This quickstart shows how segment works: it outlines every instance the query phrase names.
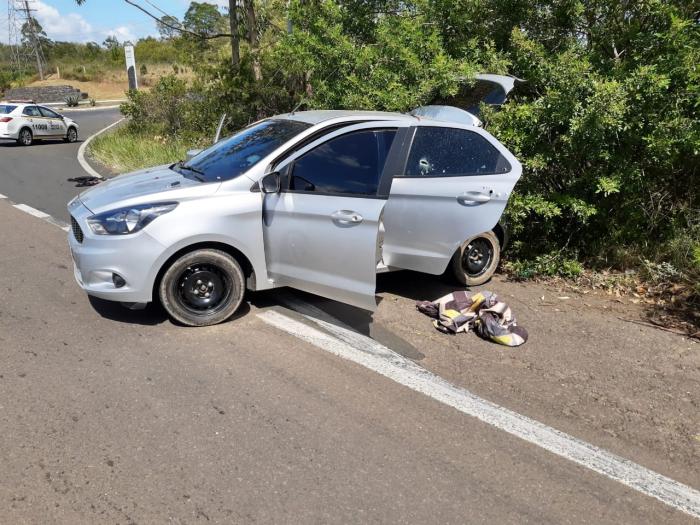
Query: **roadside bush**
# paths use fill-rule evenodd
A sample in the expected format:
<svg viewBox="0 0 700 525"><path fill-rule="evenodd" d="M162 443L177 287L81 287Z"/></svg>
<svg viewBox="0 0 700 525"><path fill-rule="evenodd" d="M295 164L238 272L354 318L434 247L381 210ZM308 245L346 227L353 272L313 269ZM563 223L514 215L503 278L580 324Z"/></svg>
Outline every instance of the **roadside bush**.
<svg viewBox="0 0 700 525"><path fill-rule="evenodd" d="M210 133L213 122L205 108L208 103L205 98L189 88L185 81L177 78L172 74L161 78L149 91L131 91L127 93L128 100L120 106L122 112L125 116L130 117L128 127L136 133L150 132L162 135L187 137L191 140L200 139L205 133Z"/></svg>
<svg viewBox="0 0 700 525"><path fill-rule="evenodd" d="M79 105L80 97L79 95L69 95L64 99L67 106L70 107L76 107Z"/></svg>
<svg viewBox="0 0 700 525"><path fill-rule="evenodd" d="M558 253L552 253L537 256L533 259L527 260L517 260L506 262L505 265L506 270L516 279L530 279L536 277L552 277L557 276L570 278L574 278L580 275L583 271L583 265L573 258L570 258Z"/></svg>

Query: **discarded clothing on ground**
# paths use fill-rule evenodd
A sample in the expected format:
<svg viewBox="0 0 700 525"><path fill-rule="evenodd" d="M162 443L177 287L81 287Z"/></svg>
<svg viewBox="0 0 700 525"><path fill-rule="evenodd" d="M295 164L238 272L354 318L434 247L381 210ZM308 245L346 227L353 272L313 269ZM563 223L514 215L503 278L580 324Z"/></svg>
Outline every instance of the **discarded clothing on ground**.
<svg viewBox="0 0 700 525"><path fill-rule="evenodd" d="M415 304L418 310L434 319L433 324L438 330L447 333L467 332L473 330L481 337L506 346L518 346L526 342L528 337L527 331L522 327L518 326L509 306L498 298L496 294L488 291L484 291L471 296L465 291L456 291L432 302L428 301L420 301Z"/></svg>

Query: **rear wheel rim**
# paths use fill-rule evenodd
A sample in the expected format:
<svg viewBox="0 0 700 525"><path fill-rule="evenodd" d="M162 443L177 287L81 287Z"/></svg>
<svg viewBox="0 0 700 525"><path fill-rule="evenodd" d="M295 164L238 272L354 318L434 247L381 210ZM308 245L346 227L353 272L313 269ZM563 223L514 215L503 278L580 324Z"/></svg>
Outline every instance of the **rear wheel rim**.
<svg viewBox="0 0 700 525"><path fill-rule="evenodd" d="M226 308L233 294L233 281L228 273L217 265L209 263L195 263L190 265L182 271L175 282L176 288L176 295L181 306L190 314L201 317L207 317L218 313Z"/></svg>
<svg viewBox="0 0 700 525"><path fill-rule="evenodd" d="M27 130L23 130L20 135L20 139L23 144L28 145L31 143L32 139L31 133Z"/></svg>
<svg viewBox="0 0 700 525"><path fill-rule="evenodd" d="M484 238L479 237L469 242L463 252L461 261L463 270L469 277L477 277L484 274L489 268L493 260L494 254L494 248L491 242Z"/></svg>

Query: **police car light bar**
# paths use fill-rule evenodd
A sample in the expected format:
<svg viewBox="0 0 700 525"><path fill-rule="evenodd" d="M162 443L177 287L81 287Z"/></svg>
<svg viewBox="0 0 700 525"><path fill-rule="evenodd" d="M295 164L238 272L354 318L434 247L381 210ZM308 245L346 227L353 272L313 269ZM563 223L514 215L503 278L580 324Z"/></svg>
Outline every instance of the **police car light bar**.
<svg viewBox="0 0 700 525"><path fill-rule="evenodd" d="M12 103L25 103L36 104L35 100L26 100L16 99L12 99L5 102Z"/></svg>

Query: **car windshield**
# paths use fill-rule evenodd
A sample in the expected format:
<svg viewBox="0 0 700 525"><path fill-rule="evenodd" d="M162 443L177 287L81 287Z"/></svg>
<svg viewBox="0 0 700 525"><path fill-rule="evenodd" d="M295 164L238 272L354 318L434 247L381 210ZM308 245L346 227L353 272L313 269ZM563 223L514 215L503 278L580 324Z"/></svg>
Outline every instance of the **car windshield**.
<svg viewBox="0 0 700 525"><path fill-rule="evenodd" d="M239 176L254 166L262 159L289 140L310 127L310 124L297 121L269 119L255 124L220 142L201 152L188 162L175 164L170 168L186 176L205 182L225 181Z"/></svg>
<svg viewBox="0 0 700 525"><path fill-rule="evenodd" d="M17 106L9 105L0 105L0 114L8 114L15 110Z"/></svg>

